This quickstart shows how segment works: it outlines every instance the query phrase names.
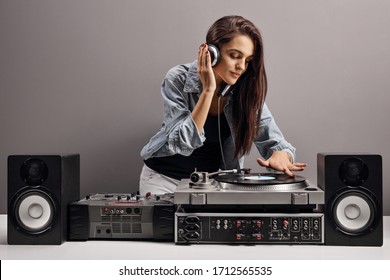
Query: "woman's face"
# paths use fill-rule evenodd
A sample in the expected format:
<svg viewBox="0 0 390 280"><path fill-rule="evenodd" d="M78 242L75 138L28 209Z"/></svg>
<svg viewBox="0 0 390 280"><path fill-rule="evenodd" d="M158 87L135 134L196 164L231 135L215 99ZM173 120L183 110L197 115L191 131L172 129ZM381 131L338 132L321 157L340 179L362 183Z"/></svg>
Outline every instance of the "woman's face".
<svg viewBox="0 0 390 280"><path fill-rule="evenodd" d="M222 81L230 85L234 85L242 74L247 70L248 64L253 57L254 51L254 44L252 40L249 36L245 35L237 34L232 40L227 43L223 44L220 50L221 55L221 59L217 66L213 68L215 73L217 85L221 85Z"/></svg>

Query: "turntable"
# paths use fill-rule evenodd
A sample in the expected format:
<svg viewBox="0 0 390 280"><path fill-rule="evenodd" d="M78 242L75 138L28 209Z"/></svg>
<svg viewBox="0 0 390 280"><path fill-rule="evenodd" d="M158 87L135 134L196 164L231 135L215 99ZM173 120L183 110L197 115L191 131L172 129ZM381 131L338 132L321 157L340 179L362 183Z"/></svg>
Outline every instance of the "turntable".
<svg viewBox="0 0 390 280"><path fill-rule="evenodd" d="M323 190L312 184L301 176L289 177L288 175L276 173L256 173L252 174L247 171L232 170L215 173L199 172L192 173L190 179L182 181L175 192L174 200L175 204L194 205L221 205L225 204L258 205L311 205L315 207L319 204L324 204L324 194Z"/></svg>
<svg viewBox="0 0 390 280"><path fill-rule="evenodd" d="M178 207L175 216L175 240L176 244L207 243L248 243L295 244L324 244L324 215L322 211L324 200L324 191L301 176L290 177L284 174L276 173L250 173L248 169L241 170L230 170L212 173L194 171L188 180L182 180L174 194L174 204Z"/></svg>

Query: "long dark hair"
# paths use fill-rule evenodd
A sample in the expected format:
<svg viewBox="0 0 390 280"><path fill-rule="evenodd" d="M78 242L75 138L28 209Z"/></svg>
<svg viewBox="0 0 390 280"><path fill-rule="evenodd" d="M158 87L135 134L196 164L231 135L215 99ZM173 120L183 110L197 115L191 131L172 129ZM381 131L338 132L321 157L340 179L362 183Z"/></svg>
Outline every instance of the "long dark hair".
<svg viewBox="0 0 390 280"><path fill-rule="evenodd" d="M259 133L262 108L267 94L267 78L264 65L264 57L262 37L257 27L250 21L240 16L225 16L216 21L210 28L206 37L206 43L216 45L220 50L223 45L233 39L238 34L250 36L254 44L254 51L253 58L248 65L247 69L234 86L234 96L233 115L235 122L235 133L234 137L235 147L235 157L249 153L254 139Z"/></svg>

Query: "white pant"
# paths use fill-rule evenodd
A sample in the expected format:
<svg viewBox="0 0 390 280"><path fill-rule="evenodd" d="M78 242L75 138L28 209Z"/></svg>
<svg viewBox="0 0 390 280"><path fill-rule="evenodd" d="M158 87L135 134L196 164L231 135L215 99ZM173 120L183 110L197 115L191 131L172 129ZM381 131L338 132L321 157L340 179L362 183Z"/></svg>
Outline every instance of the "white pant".
<svg viewBox="0 0 390 280"><path fill-rule="evenodd" d="M140 195L144 196L145 194L149 192L153 195L154 194L158 194L173 193L175 190L180 180L173 179L157 172L153 170L144 164L141 172L140 177L139 187Z"/></svg>

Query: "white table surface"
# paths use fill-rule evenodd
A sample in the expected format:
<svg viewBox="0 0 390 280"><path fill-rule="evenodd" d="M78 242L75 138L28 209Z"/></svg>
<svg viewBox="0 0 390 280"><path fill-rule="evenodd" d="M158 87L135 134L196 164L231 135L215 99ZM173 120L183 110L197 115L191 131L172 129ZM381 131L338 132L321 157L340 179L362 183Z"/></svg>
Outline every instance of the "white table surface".
<svg viewBox="0 0 390 280"><path fill-rule="evenodd" d="M168 242L163 243L150 241L109 241L93 240L77 242L66 242L61 245L7 245L7 215L0 215L0 260L44 260L48 259L61 260L165 260L171 259L194 260L212 259L217 260L232 260L236 259L247 260L318 260L390 260L390 216L384 216L384 243L383 247L335 246L313 245L228 245L222 244L178 245Z"/></svg>

